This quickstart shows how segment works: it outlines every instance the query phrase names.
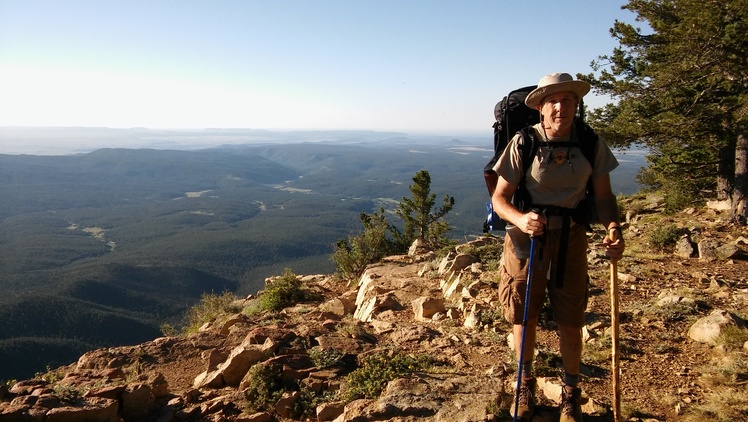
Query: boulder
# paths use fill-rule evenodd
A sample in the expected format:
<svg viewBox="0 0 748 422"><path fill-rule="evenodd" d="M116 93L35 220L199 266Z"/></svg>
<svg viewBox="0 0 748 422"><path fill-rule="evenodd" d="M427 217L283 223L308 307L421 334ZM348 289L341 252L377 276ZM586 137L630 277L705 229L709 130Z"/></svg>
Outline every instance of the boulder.
<svg viewBox="0 0 748 422"><path fill-rule="evenodd" d="M689 338L695 341L713 345L717 345L717 339L721 333L724 326L730 325L737 326L737 321L729 312L722 310L714 310L711 314L698 320L698 321L691 326L688 332Z"/></svg>
<svg viewBox="0 0 748 422"><path fill-rule="evenodd" d="M412 302L412 306L416 321L430 321L434 314L446 311L444 304L444 300L430 297L421 297L416 299Z"/></svg>

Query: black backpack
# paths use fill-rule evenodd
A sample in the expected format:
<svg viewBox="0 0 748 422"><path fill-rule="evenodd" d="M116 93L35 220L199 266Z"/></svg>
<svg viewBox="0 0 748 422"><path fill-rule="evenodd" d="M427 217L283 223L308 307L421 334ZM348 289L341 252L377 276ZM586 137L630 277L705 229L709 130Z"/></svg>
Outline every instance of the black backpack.
<svg viewBox="0 0 748 422"><path fill-rule="evenodd" d="M530 126L539 123L539 112L525 105L525 97L537 87L533 85L513 90L497 103L494 109L495 121L493 125L494 133L494 155L484 168L484 177L490 197L492 196L498 181L498 174L492 169L515 134L519 132L522 137L520 145L522 149L523 176L513 198L513 203L520 211L528 211L532 205L524 184L524 176L531 164L539 146L534 131ZM580 142L579 146L586 159L594 166L595 149L597 144L597 136L591 127L584 122L583 104L580 99L578 114L575 121L577 136ZM593 207L594 201L591 180L587 185L587 199L579 204L575 219L584 224L589 228L592 221L596 220L596 213ZM507 224L493 210L491 202L486 203L488 215L483 225L483 233L495 230L504 230Z"/></svg>

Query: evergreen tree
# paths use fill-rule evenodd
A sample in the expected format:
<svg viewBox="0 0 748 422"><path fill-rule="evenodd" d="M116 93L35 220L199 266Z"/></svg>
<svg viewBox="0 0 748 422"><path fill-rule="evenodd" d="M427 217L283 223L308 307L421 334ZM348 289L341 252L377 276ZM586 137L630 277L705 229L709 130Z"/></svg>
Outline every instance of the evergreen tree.
<svg viewBox="0 0 748 422"><path fill-rule="evenodd" d="M413 183L409 188L413 198L403 197L395 213L404 221L404 229L402 234L401 243L407 248L415 239L420 238L428 245L435 248L443 246L449 243L445 235L450 229L449 224L442 218L454 207L454 198L449 196L445 195L440 209L433 213L431 212L436 203L436 195L430 192L431 178L428 170L420 170L413 178Z"/></svg>
<svg viewBox="0 0 748 422"><path fill-rule="evenodd" d="M430 247L435 249L454 243L445 236L451 228L443 218L454 206L454 197L445 196L441 209L433 213L431 211L436 202L436 195L430 192L431 177L428 171L422 169L413 178L413 183L410 187L412 198L404 198L395 212L404 221L404 231L400 231L397 227L388 222L383 207L371 215L361 212L360 218L364 228L362 233L350 236L346 239L339 239L335 245L331 258L336 264L338 274L344 279L351 280L361 276L368 265L377 262L388 255L405 253L416 238L420 238Z"/></svg>
<svg viewBox="0 0 748 422"><path fill-rule="evenodd" d="M599 57L593 64L594 74L582 76L590 81L597 92L611 96L615 102L590 113L590 121L613 146L629 146L635 143L644 143L650 152L648 169L640 174L639 180L648 186L663 189L669 198L683 199L671 204L671 210L683 206L689 200L710 192L721 199L732 198L734 217L741 217L748 188L748 139L745 134L748 120L748 2L741 0L632 0L622 7L635 13L638 21L646 24L645 30L617 20L609 32L621 44L609 55Z"/></svg>

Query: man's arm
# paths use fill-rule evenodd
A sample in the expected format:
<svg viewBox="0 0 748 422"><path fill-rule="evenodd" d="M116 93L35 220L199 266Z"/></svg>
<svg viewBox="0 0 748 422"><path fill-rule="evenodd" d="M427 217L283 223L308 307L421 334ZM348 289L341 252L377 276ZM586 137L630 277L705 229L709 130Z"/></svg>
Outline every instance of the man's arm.
<svg viewBox="0 0 748 422"><path fill-rule="evenodd" d="M544 216L538 214L533 212L523 213L512 205L511 200L516 190L516 186L512 185L500 175L496 187L493 194L492 199L493 210L504 220L514 225L524 232L532 236L540 236L543 232L543 228L547 221Z"/></svg>

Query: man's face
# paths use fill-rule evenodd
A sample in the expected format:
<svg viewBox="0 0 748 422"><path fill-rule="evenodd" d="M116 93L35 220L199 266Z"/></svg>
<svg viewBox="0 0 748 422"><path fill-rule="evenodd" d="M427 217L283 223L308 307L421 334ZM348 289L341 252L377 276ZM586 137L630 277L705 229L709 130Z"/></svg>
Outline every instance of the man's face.
<svg viewBox="0 0 748 422"><path fill-rule="evenodd" d="M575 94L569 91L564 91L548 95L538 107L542 117L542 122L549 136L556 137L565 136L570 133L576 111L578 104L578 100Z"/></svg>

